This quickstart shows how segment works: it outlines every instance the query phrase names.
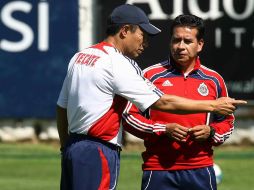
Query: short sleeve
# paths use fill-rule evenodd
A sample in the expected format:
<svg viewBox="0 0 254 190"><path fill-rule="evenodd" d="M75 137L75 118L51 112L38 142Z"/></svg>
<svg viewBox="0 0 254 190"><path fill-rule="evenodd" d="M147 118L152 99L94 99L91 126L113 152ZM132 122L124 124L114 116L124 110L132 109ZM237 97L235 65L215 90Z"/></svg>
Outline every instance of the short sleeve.
<svg viewBox="0 0 254 190"><path fill-rule="evenodd" d="M66 108L67 107L68 99L68 81L70 77L70 74L72 74L72 68L74 64L76 59L77 59L78 53L74 55L70 61L68 65L68 70L62 86L62 89L61 89L57 103L60 107Z"/></svg>
<svg viewBox="0 0 254 190"><path fill-rule="evenodd" d="M67 77L65 77L65 79L63 83L62 89L61 89L57 103L57 105L63 108L67 108L68 98L67 83Z"/></svg>
<svg viewBox="0 0 254 190"><path fill-rule="evenodd" d="M143 111L150 107L153 103L157 101L163 93L154 86L149 80L144 78L141 73L143 72L141 70L134 61L124 58L121 60L114 60L113 63L113 69L114 85L115 93L119 95L124 97L133 103Z"/></svg>

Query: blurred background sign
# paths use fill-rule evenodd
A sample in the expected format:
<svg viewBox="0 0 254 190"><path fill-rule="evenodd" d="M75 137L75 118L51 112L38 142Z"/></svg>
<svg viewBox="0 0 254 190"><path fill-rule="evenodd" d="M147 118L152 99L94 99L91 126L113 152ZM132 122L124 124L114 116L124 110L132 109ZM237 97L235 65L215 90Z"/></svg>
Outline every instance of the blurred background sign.
<svg viewBox="0 0 254 190"><path fill-rule="evenodd" d="M52 1L28 0L21 1L9 0L0 1L0 95L0 117L3 118L51 118L55 117L55 107L57 99L67 68L68 61L78 48L78 0L56 0Z"/></svg>
<svg viewBox="0 0 254 190"><path fill-rule="evenodd" d="M102 14L97 19L100 28L97 33L99 41L103 39L106 25L106 19L114 7L123 3L133 4L143 9L148 15L152 23L156 26L162 29L162 33L150 40L150 44L144 53L137 61L142 68L143 68L167 59L169 52L169 28L172 20L177 16L181 14L194 14L204 19L206 26L205 46L203 51L200 56L203 65L215 70L223 76L226 82L230 96L237 98L254 100L254 76L252 71L253 65L253 56L251 56L254 52L254 0L167 0L98 0L99 4L97 12Z"/></svg>
<svg viewBox="0 0 254 190"><path fill-rule="evenodd" d="M215 70L223 76L227 84L230 97L252 100L254 99L254 76L252 72L253 64L252 54L254 53L254 0L134 0L52 0L25 0L21 1L15 0L0 1L0 118L29 118L50 119L55 118L55 106L66 71L69 60L75 52L101 40L105 39L106 20L111 11L118 5L126 3L133 4L143 9L148 15L152 23L161 29L163 33L150 39L150 45L145 52L137 61L142 68L162 61L168 58L169 50L169 29L172 19L181 14L195 14L203 18L206 23L205 49L200 55L203 65Z"/></svg>

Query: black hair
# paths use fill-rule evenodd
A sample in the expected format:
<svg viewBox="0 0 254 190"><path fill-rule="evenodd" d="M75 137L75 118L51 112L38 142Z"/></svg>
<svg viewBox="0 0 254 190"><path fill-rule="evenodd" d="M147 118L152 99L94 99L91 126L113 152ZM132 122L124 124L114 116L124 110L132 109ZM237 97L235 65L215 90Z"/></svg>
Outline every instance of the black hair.
<svg viewBox="0 0 254 190"><path fill-rule="evenodd" d="M195 28L198 30L197 36L196 36L198 40L202 39L204 37L205 31L205 27L203 19L194 15L188 14L183 14L185 15L180 15L178 16L174 19L170 29L170 30L172 36L173 30L174 28L180 26L186 27Z"/></svg>
<svg viewBox="0 0 254 190"><path fill-rule="evenodd" d="M107 20L107 24L106 33L107 36L113 36L119 32L121 28L125 25L127 25L127 23L125 24L116 24L111 21L111 17L109 16ZM131 32L135 32L138 27L138 25L128 24L130 26L130 30Z"/></svg>

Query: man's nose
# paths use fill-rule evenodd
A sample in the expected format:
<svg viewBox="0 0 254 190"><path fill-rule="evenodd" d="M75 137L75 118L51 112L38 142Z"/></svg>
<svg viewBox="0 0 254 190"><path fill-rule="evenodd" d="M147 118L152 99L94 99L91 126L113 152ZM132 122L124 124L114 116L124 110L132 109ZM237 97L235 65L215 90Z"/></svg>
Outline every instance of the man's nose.
<svg viewBox="0 0 254 190"><path fill-rule="evenodd" d="M184 48L184 41L183 40L178 43L178 48Z"/></svg>

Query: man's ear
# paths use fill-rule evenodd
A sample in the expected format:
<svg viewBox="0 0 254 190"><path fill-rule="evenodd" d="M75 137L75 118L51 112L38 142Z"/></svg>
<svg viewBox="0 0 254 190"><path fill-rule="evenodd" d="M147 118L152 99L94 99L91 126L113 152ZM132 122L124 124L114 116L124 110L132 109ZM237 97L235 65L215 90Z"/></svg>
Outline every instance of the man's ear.
<svg viewBox="0 0 254 190"><path fill-rule="evenodd" d="M128 25L123 25L120 30L119 33L121 39L122 37L122 39L126 37L128 33L129 29L130 31L130 26Z"/></svg>
<svg viewBox="0 0 254 190"><path fill-rule="evenodd" d="M198 42L198 52L201 52L203 48L204 43L204 39L200 39Z"/></svg>

